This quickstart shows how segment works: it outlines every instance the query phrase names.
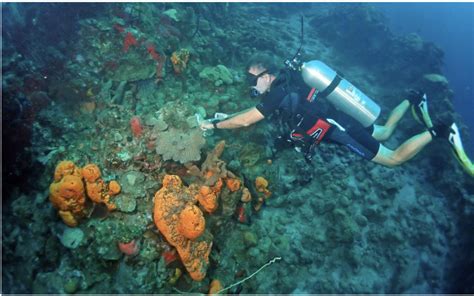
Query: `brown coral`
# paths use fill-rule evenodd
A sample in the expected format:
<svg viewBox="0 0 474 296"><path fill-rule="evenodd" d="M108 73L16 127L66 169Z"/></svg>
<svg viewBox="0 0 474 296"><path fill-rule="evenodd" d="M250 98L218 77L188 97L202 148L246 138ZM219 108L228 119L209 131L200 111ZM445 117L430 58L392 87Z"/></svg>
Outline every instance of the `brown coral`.
<svg viewBox="0 0 474 296"><path fill-rule="evenodd" d="M181 179L175 175L165 175L163 182L163 186L160 190L156 192L154 200L154 221L157 227L169 243L176 248L181 259L186 269L193 280L200 281L205 278L209 262L209 256L212 246L212 235L206 230L194 240L188 239L178 231L179 218L181 213L189 206L195 205L197 192L187 187L183 186ZM192 208L193 213L196 210Z"/></svg>
<svg viewBox="0 0 474 296"><path fill-rule="evenodd" d="M261 192L266 188L268 187L268 181L264 178L260 176L258 176L255 181L256 187L259 192Z"/></svg>
<svg viewBox="0 0 474 296"><path fill-rule="evenodd" d="M241 202L246 203L250 202L252 198L252 197L248 188L244 187L244 189L242 191Z"/></svg>
<svg viewBox="0 0 474 296"><path fill-rule="evenodd" d="M181 74L185 69L189 60L189 50L185 49L181 49L172 53L171 60L175 74Z"/></svg>
<svg viewBox="0 0 474 296"><path fill-rule="evenodd" d="M271 192L268 189L269 182L268 184L268 182L265 178L258 176L255 181L256 188L258 192L262 192L264 194L265 198L269 198L271 196Z"/></svg>
<svg viewBox="0 0 474 296"><path fill-rule="evenodd" d="M221 192L223 186L223 182L222 178L219 178L211 188L213 192L217 195Z"/></svg>
<svg viewBox="0 0 474 296"><path fill-rule="evenodd" d="M241 183L239 179L233 178L228 178L226 179L226 183L227 189L228 187L231 192L234 192L240 189L240 187Z"/></svg>

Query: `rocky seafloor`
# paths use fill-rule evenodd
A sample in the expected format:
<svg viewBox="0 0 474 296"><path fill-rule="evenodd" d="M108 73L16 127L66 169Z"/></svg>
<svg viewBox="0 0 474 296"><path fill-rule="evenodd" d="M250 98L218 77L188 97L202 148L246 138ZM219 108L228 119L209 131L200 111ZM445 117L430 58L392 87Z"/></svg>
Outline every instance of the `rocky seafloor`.
<svg viewBox="0 0 474 296"><path fill-rule="evenodd" d="M400 37L390 32L382 15L368 4L292 4L218 3L26 4L5 3L2 7L2 293L207 293L217 279L223 288L239 282L225 293L463 293L474 292L473 251L474 181L457 164L446 141L436 140L405 165L390 169L361 159L344 148L322 143L309 167L300 154L290 149L273 155L270 148L277 131L268 120L240 130L219 130L205 136L197 126L196 114L204 118L218 112L233 113L257 104L249 97L245 77L246 60L255 52L270 52L283 61L294 54L300 43L300 14L305 14L303 59L319 59L343 72L346 78L382 105L382 122L410 88L425 90L430 99L430 109L436 120L459 122L466 145L472 145L468 131L452 108L453 93L442 74L443 52L415 34ZM223 178L240 180L239 191L234 192L229 183L220 192L219 207L212 213L205 212L206 232L213 238L204 280L193 280L171 244L153 222L154 194L162 188L165 175L178 175L186 186L210 181L210 167ZM116 209L108 209L88 199L77 227L67 227L48 198L56 167L63 160L73 161L78 168L91 163L99 166L104 184L115 179L122 186L119 194L110 198ZM386 144L392 148L423 129L407 113L393 137ZM252 194L251 202L239 200L244 187ZM265 192L254 181L260 176L269 182ZM219 157L213 157L214 147L225 147ZM264 265L274 258L282 258L269 265ZM133 241L133 249L123 247Z"/></svg>

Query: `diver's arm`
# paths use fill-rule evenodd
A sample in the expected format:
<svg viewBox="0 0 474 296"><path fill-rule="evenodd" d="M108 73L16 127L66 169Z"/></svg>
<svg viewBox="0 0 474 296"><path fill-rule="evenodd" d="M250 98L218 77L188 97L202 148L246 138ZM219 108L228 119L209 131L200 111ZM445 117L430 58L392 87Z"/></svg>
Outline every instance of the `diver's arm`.
<svg viewBox="0 0 474 296"><path fill-rule="evenodd" d="M245 127L249 126L265 118L264 117L255 107L254 107L243 113L239 114L232 118L216 123L216 127L220 129L231 129Z"/></svg>
<svg viewBox="0 0 474 296"><path fill-rule="evenodd" d="M232 129L250 126L251 125L265 118L255 107L250 109L237 115L225 120L216 123L216 127L219 129ZM200 128L211 129L215 127L209 122L204 122L202 123Z"/></svg>

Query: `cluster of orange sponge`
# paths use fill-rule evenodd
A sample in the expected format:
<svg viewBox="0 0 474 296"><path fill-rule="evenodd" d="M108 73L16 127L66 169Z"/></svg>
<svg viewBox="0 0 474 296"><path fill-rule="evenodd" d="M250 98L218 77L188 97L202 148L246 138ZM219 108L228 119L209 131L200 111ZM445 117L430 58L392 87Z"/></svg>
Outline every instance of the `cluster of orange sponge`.
<svg viewBox="0 0 474 296"><path fill-rule="evenodd" d="M93 164L86 165L83 169L78 167L71 161L61 161L57 166L55 170L53 183L50 186L50 200L53 205L59 212L59 214L66 225L73 227L77 226L80 218L84 216L86 212L86 194L94 203L104 203L110 211L116 208L110 201L110 197L119 193L121 189L118 182L112 181L106 186L104 181L100 178L101 174L97 165Z"/></svg>
<svg viewBox="0 0 474 296"><path fill-rule="evenodd" d="M222 202L222 212L225 216L226 211L232 214L241 195L245 202L249 202L251 198L250 193L239 178L226 169L226 163L219 158L224 149L225 142L221 140L209 154L200 169L194 165L188 167L189 174L196 178L190 186L184 186L179 176L173 175L166 175L163 180L163 186L154 196L154 221L157 227L169 244L176 248L182 262L192 279L200 282L206 275L213 238L210 232L206 227L205 213L213 214L219 207L219 202Z"/></svg>

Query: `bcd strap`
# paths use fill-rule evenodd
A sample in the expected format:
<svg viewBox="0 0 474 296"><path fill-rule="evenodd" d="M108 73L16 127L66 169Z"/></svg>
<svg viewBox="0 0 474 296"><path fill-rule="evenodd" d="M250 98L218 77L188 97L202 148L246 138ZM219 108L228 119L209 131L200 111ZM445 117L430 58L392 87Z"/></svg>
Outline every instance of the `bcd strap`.
<svg viewBox="0 0 474 296"><path fill-rule="evenodd" d="M322 91L318 93L318 97L326 97L331 93L334 91L334 90L338 85L342 79L342 77L337 72L336 76L328 86L327 88Z"/></svg>

